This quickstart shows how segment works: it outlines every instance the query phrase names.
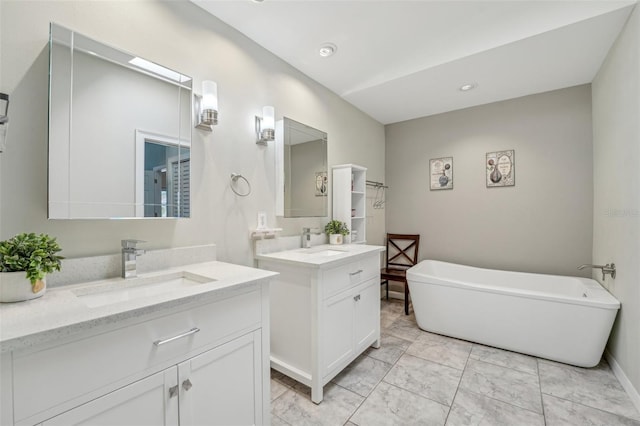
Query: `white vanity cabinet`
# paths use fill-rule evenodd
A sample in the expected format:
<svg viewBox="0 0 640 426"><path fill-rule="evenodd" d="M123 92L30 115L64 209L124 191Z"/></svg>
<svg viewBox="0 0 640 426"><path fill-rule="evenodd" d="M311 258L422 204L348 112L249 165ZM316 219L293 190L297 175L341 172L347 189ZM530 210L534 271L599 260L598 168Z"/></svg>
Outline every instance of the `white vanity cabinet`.
<svg viewBox="0 0 640 426"><path fill-rule="evenodd" d="M370 346L379 347L380 337L380 303L379 288L380 252L384 248L376 246L356 245L336 247L351 247L354 252L336 256L333 260L314 258L312 248L309 255L302 254L302 260L296 261L284 254L259 255L258 260L260 268L280 273L271 282L271 367L312 388L312 402L319 403L323 400L323 386L327 383Z"/></svg>
<svg viewBox="0 0 640 426"><path fill-rule="evenodd" d="M178 425L178 398L167 398L168 390L177 386L176 368L175 367L140 380L97 399L45 421L40 425L47 426L93 425L114 425L122 423L122 419L126 419L132 425Z"/></svg>
<svg viewBox="0 0 640 426"><path fill-rule="evenodd" d="M373 341L378 348L379 328L379 308L380 304L379 289L379 280L371 279L349 290L323 301L323 315L325 319L325 326L323 339L324 351L322 375L334 377L349 363L370 346Z"/></svg>
<svg viewBox="0 0 640 426"><path fill-rule="evenodd" d="M269 285L259 281L227 290L224 294L203 296L198 301L143 313L106 326L97 326L88 331L70 336L60 341L2 353L2 370L3 374L2 393L11 392L11 401L2 399L2 419L16 425L229 425L268 424L270 392L269 353ZM7 414L7 407L12 407L11 415Z"/></svg>
<svg viewBox="0 0 640 426"><path fill-rule="evenodd" d="M215 424L220 425L242 425L263 424L255 414L261 413L260 388L255 385L261 382L260 347L260 333L255 331L163 371L152 375L64 413L42 423L43 426L94 425L172 425L191 426Z"/></svg>

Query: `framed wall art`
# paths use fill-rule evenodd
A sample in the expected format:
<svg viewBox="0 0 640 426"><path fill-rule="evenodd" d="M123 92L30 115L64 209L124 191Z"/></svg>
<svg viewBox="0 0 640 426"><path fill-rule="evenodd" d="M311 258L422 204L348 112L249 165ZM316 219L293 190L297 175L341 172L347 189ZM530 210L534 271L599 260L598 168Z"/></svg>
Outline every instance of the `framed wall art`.
<svg viewBox="0 0 640 426"><path fill-rule="evenodd" d="M316 172L315 175L316 176L315 181L315 197L323 196L327 196L328 182L327 172L323 171L324 172Z"/></svg>
<svg viewBox="0 0 640 426"><path fill-rule="evenodd" d="M490 152L486 154L486 160L485 164L486 168L486 187L494 187L515 186L515 173L514 150L507 150L505 151Z"/></svg>
<svg viewBox="0 0 640 426"><path fill-rule="evenodd" d="M442 157L444 158L431 159L429 171L430 173L430 190L434 190L453 189L453 157Z"/></svg>

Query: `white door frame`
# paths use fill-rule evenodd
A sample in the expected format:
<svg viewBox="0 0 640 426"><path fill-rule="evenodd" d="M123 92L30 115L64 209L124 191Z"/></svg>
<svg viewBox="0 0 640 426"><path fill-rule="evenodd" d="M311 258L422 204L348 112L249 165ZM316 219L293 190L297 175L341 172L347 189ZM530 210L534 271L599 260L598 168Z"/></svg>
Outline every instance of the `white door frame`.
<svg viewBox="0 0 640 426"><path fill-rule="evenodd" d="M156 142L160 144L191 148L191 141L166 135L135 129L135 145L136 150L135 157L135 217L144 217L144 154L145 142Z"/></svg>

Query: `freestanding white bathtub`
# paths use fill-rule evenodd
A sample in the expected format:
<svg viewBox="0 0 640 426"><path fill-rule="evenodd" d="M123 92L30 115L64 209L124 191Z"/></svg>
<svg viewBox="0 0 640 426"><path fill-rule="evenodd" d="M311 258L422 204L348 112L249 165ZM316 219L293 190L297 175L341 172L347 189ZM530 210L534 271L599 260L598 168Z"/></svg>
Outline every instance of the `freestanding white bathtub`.
<svg viewBox="0 0 640 426"><path fill-rule="evenodd" d="M425 260L408 270L407 279L418 326L423 330L583 367L593 367L599 363L620 304L614 297L595 280L583 278L512 272L484 269L431 260Z"/></svg>

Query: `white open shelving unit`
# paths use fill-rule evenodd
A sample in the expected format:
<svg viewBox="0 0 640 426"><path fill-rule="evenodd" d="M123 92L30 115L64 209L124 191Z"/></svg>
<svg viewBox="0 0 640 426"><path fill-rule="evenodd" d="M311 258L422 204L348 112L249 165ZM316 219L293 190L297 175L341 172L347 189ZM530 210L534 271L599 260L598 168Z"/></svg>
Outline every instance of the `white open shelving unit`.
<svg viewBox="0 0 640 426"><path fill-rule="evenodd" d="M332 173L333 219L347 223L350 233L346 238L346 242L363 244L366 243L366 167L351 164L332 166Z"/></svg>

